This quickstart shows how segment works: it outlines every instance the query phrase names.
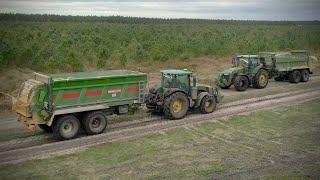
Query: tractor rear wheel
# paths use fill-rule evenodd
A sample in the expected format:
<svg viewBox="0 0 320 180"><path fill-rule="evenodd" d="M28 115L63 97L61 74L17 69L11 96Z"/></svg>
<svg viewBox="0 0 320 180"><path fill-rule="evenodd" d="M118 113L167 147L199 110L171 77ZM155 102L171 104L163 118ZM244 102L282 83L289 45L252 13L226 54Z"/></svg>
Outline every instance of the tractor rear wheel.
<svg viewBox="0 0 320 180"><path fill-rule="evenodd" d="M309 71L305 69L306 70L302 70L301 73L301 80L299 81L303 82L307 82L309 79Z"/></svg>
<svg viewBox="0 0 320 180"><path fill-rule="evenodd" d="M268 72L266 70L262 69L260 69L257 73L254 78L254 87L258 89L262 89L266 87L268 83Z"/></svg>
<svg viewBox="0 0 320 180"><path fill-rule="evenodd" d="M164 108L163 108L165 116L169 119L173 120L175 119L179 119L183 118L186 114L188 110L189 106L188 98L187 97L184 93L180 92L176 92L168 97L164 100Z"/></svg>
<svg viewBox="0 0 320 180"><path fill-rule="evenodd" d="M101 111L95 111L91 112L87 112L82 121L82 124L85 131L88 135L99 134L103 132L107 126L107 122L105 114Z"/></svg>
<svg viewBox="0 0 320 180"><path fill-rule="evenodd" d="M200 105L200 112L204 114L211 113L216 109L216 101L214 96L212 96L206 95L206 96L202 98Z"/></svg>
<svg viewBox="0 0 320 180"><path fill-rule="evenodd" d="M237 91L244 91L248 88L249 84L249 81L247 77L245 76L240 76L242 75L238 76L235 78L235 81L234 86Z"/></svg>
<svg viewBox="0 0 320 180"><path fill-rule="evenodd" d="M300 82L301 78L301 73L299 71L295 70L294 71L290 73L289 77L289 81L292 83L296 83Z"/></svg>
<svg viewBox="0 0 320 180"><path fill-rule="evenodd" d="M65 140L74 138L78 135L80 128L80 123L78 119L75 116L71 115L65 115L56 120L53 127L53 137L59 140Z"/></svg>

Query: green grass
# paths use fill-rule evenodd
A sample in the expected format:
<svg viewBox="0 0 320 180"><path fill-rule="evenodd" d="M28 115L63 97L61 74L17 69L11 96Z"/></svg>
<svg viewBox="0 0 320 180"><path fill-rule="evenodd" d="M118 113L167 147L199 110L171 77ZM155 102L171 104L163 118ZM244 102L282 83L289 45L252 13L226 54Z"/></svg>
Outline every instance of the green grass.
<svg viewBox="0 0 320 180"><path fill-rule="evenodd" d="M176 59L183 61L187 61L193 57L208 55L225 56L236 53L255 53L259 51L275 51L293 49L305 49L314 52L320 52L320 30L319 25L302 25L298 26L293 23L282 24L272 23L267 24L259 23L233 23L232 21L223 23L206 23L202 24L189 22L185 24L178 21L174 23L168 24L157 21L153 23L134 23L134 18L132 23L88 22L89 21L80 22L74 16L74 21L60 22L53 22L21 21L4 20L0 21L0 68L5 68L11 66L28 67L40 71L82 71L88 66L96 68L107 69L115 66L124 68L129 64L135 64L143 62L152 63L156 61L166 61Z"/></svg>
<svg viewBox="0 0 320 180"><path fill-rule="evenodd" d="M319 135L320 107L319 100L306 103L264 111L259 111L246 115L236 116L226 121L221 120L216 123L210 123L188 128L178 128L165 133L149 135L138 139L121 141L90 148L84 152L41 160L37 160L1 167L0 172L2 179L23 179L27 178L36 179L75 179L80 178L89 179L106 179L110 178L129 179L210 179L214 177L231 178L242 178L246 179L251 177L270 178L297 178L319 177L320 149Z"/></svg>

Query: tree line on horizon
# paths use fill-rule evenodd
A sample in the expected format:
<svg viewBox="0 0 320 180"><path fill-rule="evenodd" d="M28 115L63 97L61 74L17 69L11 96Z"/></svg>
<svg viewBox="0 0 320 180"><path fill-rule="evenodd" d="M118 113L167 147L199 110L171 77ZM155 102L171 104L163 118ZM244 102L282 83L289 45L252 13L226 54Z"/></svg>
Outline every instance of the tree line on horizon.
<svg viewBox="0 0 320 180"><path fill-rule="evenodd" d="M207 19L177 18L179 19L174 18L170 19L171 18L155 18L135 17L113 16L77 16L65 15L43 14L30 14L8 13L0 13L0 21L21 21L44 22L101 22L112 23L135 24L233 24L238 25L242 24L251 25L308 25L320 25L320 21L316 20L312 21L276 21L254 20L236 20L214 19Z"/></svg>
<svg viewBox="0 0 320 180"><path fill-rule="evenodd" d="M176 60L187 61L195 57L210 55L223 57L237 53L247 54L262 51L280 51L294 49L304 49L316 53L320 53L320 26L312 25L280 24L259 24L255 23L251 24L240 23L240 21L198 20L173 20L142 18L108 17L82 17L46 15L21 15L0 14L0 70L11 66L26 67L42 71L82 71L88 63L98 69L106 69L111 64L118 63L124 68L129 64L161 62ZM101 23L96 23L100 20L106 20ZM141 23L146 21L151 23Z"/></svg>

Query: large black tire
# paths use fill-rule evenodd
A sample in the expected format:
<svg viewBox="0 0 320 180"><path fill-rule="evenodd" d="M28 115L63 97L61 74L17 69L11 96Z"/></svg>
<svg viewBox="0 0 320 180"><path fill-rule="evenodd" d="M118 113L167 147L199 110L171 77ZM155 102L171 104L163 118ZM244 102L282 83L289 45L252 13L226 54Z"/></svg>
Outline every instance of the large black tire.
<svg viewBox="0 0 320 180"><path fill-rule="evenodd" d="M300 82L301 78L301 74L300 71L296 70L294 70L294 71L290 73L289 77L289 81L292 83L296 83Z"/></svg>
<svg viewBox="0 0 320 180"><path fill-rule="evenodd" d="M211 96L207 95L203 97L200 103L200 112L204 114L211 113L216 109L216 100L214 96Z"/></svg>
<svg viewBox="0 0 320 180"><path fill-rule="evenodd" d="M300 81L302 82L306 82L309 81L309 70L305 69L306 70L302 70L301 73L301 77Z"/></svg>
<svg viewBox="0 0 320 180"><path fill-rule="evenodd" d="M75 116L71 115L66 115L59 118L54 122L53 129L53 137L56 139L60 140L64 140L71 139L77 137L78 134L80 129L80 123L78 119Z"/></svg>
<svg viewBox="0 0 320 180"><path fill-rule="evenodd" d="M234 86L237 91L244 91L248 88L249 84L249 81L247 77L245 76L240 76L242 75L238 76L235 78Z"/></svg>
<svg viewBox="0 0 320 180"><path fill-rule="evenodd" d="M188 110L189 106L188 98L187 97L184 93L180 92L176 92L168 97L164 100L164 105L163 109L164 113L167 118L172 120L176 119L180 119L184 117L186 114Z"/></svg>
<svg viewBox="0 0 320 180"><path fill-rule="evenodd" d="M47 133L52 133L53 132L52 127L45 124L38 124L38 127L42 130Z"/></svg>
<svg viewBox="0 0 320 180"><path fill-rule="evenodd" d="M260 69L257 73L254 78L254 87L258 89L262 89L266 87L268 83L268 78L269 80L268 76L269 76L267 71L263 69Z"/></svg>
<svg viewBox="0 0 320 180"><path fill-rule="evenodd" d="M106 115L101 111L92 111L94 112L90 112L86 113L82 120L82 124L85 131L88 135L98 134L102 133L106 129L107 125Z"/></svg>

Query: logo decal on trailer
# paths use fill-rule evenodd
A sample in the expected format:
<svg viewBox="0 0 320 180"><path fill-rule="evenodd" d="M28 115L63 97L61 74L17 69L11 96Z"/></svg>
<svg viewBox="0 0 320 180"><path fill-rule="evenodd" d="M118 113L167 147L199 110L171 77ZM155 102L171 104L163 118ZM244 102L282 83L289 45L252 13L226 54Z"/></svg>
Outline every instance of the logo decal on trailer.
<svg viewBox="0 0 320 180"><path fill-rule="evenodd" d="M122 92L121 91L121 89L111 89L107 91L109 95L110 94L114 94Z"/></svg>

